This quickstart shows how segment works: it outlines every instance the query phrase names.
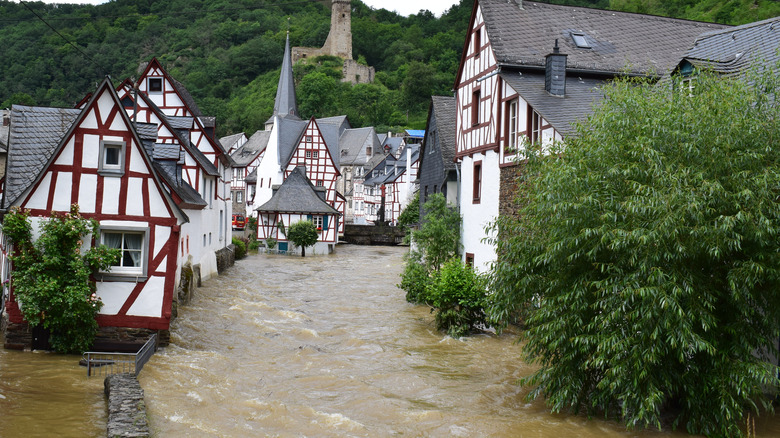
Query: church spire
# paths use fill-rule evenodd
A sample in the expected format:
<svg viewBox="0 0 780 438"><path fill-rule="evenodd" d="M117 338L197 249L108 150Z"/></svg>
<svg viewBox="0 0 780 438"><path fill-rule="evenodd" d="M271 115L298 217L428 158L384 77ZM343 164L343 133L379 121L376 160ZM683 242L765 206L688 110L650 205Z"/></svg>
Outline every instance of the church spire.
<svg viewBox="0 0 780 438"><path fill-rule="evenodd" d="M292 115L298 117L294 80L290 50L289 35L288 30L286 40L284 56L281 71L274 107L274 114L283 117L288 115Z"/></svg>

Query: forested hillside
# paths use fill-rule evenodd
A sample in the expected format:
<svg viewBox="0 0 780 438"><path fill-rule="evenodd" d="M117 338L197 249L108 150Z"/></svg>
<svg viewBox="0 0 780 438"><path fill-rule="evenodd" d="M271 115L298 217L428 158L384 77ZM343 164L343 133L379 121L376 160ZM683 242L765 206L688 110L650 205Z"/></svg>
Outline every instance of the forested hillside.
<svg viewBox="0 0 780 438"><path fill-rule="evenodd" d="M138 66L156 56L173 76L185 84L205 113L218 117L218 134L258 130L271 113L286 32L289 31L292 46L320 47L329 33L329 1L307 0L117 0L101 5L49 5L39 2L23 4L0 0L0 45L3 56L0 65L0 106L7 107L14 103L72 107L107 74L117 81L137 75ZM353 0L352 32L354 58L377 69L375 84L351 86L340 82L340 60L326 56L309 65L296 65L298 99L302 117L347 114L354 126L374 125L381 131L406 127L423 128L430 94L450 94L471 10L473 0L462 0L438 19L426 10L406 18L385 10L372 10L358 0ZM738 24L780 15L780 3L770 0L555 0L551 2Z"/></svg>

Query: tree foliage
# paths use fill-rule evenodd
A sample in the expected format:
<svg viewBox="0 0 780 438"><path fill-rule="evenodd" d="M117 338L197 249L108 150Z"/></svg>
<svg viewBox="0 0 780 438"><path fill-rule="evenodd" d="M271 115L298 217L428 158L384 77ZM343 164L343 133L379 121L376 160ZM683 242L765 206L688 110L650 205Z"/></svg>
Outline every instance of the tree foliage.
<svg viewBox="0 0 780 438"><path fill-rule="evenodd" d="M25 320L32 326L42 325L51 332L49 343L59 353L81 353L91 346L98 326L95 318L103 303L95 294L96 288L89 275L98 270L108 270L119 256L119 250L108 248L102 245L83 251L84 239L98 235L98 222L86 219L79 214L78 206L74 205L69 213L64 214L53 212L51 218L40 223L40 235L37 240L33 240L33 234L28 212L14 209L4 218L3 233L12 240L14 252L11 258L14 268L11 274L12 287Z"/></svg>
<svg viewBox="0 0 780 438"><path fill-rule="evenodd" d="M312 246L318 242L318 232L313 222L306 220L302 220L289 226L286 235L289 241L301 248L302 253L302 257L305 257L305 248L308 246Z"/></svg>
<svg viewBox="0 0 780 438"><path fill-rule="evenodd" d="M524 319L525 358L541 368L523 381L534 388L529 397L544 396L552 410L597 413L619 418L630 427L661 427L663 415L672 413L673 425L706 435L737 436L746 412L758 413L765 389L778 387L778 368L767 361L767 354L776 354L780 317L780 212L777 201L780 173L780 109L778 105L778 69L740 80L720 79L702 72L696 79L693 94L670 92L671 84L656 86L621 80L606 88L604 101L591 118L567 142L565 153L540 156L530 152L521 192L519 219L502 219L497 250L499 255L493 274L491 317L504 322L518 312Z"/></svg>

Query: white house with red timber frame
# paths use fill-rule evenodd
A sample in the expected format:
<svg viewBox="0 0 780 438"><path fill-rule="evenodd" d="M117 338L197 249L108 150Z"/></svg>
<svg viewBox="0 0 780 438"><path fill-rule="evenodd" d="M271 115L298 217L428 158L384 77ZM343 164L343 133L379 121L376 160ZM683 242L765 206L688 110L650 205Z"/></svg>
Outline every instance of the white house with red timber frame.
<svg viewBox="0 0 780 438"><path fill-rule="evenodd" d="M487 271L497 255L494 246L484 240L487 235L486 227L510 208L518 162L518 150L528 144L547 145L574 133L574 123L588 116L599 97L598 88L619 74L653 78L675 64L698 34L708 30L721 29L719 25L644 15L514 0L475 0L456 80L456 156L461 172L459 201L462 220L463 259L481 271Z"/></svg>

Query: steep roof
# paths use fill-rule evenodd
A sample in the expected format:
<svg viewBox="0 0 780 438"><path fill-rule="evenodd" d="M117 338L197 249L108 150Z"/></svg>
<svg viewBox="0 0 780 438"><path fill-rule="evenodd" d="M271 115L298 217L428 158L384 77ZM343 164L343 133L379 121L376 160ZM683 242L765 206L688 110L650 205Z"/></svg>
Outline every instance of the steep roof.
<svg viewBox="0 0 780 438"><path fill-rule="evenodd" d="M454 169L456 166L455 159L456 149L456 98L453 96L432 96L432 110L436 116L437 135L445 170Z"/></svg>
<svg viewBox="0 0 780 438"><path fill-rule="evenodd" d="M167 166L155 160L153 166L158 175L160 175L166 184L182 201L178 204L180 208L193 209L204 209L208 204L197 191L193 188L185 181L177 178L172 174L174 170L171 166Z"/></svg>
<svg viewBox="0 0 780 438"><path fill-rule="evenodd" d="M339 159L340 165L347 165L364 164L366 156L364 146L367 141L373 136L372 140L373 154L376 155L379 151L380 145L373 126L364 128L346 129L342 134L339 140ZM358 160L358 158L363 158L363 160Z"/></svg>
<svg viewBox="0 0 780 438"><path fill-rule="evenodd" d="M302 166L297 166L277 189L269 201L256 209L256 211L265 212L301 213L312 214L338 214L340 213L322 199L317 193L314 187L305 174L305 168Z"/></svg>
<svg viewBox="0 0 780 438"><path fill-rule="evenodd" d="M722 30L703 33L695 41L692 47L683 55L683 61L689 62L695 66L712 68L715 72L725 75L739 75L756 62L764 66L773 66L780 62L780 16L769 19Z"/></svg>
<svg viewBox="0 0 780 438"><path fill-rule="evenodd" d="M226 151L233 147L246 133L241 132L239 133L219 138L219 142Z"/></svg>
<svg viewBox="0 0 780 438"><path fill-rule="evenodd" d="M10 117L10 111L6 110L0 110L0 152L7 152L7 143L9 132L10 125L4 125L4 121L6 117Z"/></svg>
<svg viewBox="0 0 780 438"><path fill-rule="evenodd" d="M271 133L270 131L266 131L258 130L248 139L246 143L234 151L231 157L235 163L235 167L246 167L262 153L266 149Z"/></svg>
<svg viewBox="0 0 780 438"><path fill-rule="evenodd" d="M297 103L295 90L291 56L290 52L289 33L288 33L285 44L285 49L277 91L273 113L273 115L291 115L298 116Z"/></svg>
<svg viewBox="0 0 780 438"><path fill-rule="evenodd" d="M11 113L10 136L5 187L2 209L6 209L26 190L32 185L52 157L62 139L69 130L82 111L78 109L66 109L12 105Z"/></svg>
<svg viewBox="0 0 780 438"><path fill-rule="evenodd" d="M289 163L293 156L303 134L309 122L300 120L294 120L290 118L280 118L277 126L278 130L278 142L280 166L285 167Z"/></svg>
<svg viewBox="0 0 780 438"><path fill-rule="evenodd" d="M342 131L339 125L335 125L324 123L321 124L317 119L317 125L322 136L325 142L334 165L337 169L340 169L340 153L339 155L340 137Z"/></svg>
<svg viewBox="0 0 780 438"><path fill-rule="evenodd" d="M568 54L568 70L579 70L610 75L623 73L643 75L661 74L676 64L692 41L702 32L723 29L724 25L698 22L632 13L619 12L514 0L476 0L475 4L480 6L493 52L499 65L544 68L546 56L551 50L557 38L560 42L561 52ZM591 48L580 48L574 42L572 34L581 35ZM460 82L460 70L457 77Z"/></svg>
<svg viewBox="0 0 780 438"><path fill-rule="evenodd" d="M324 124L339 125L340 130L351 129L352 127L346 115L342 115L338 116L326 117L317 119L318 124Z"/></svg>
<svg viewBox="0 0 780 438"><path fill-rule="evenodd" d="M506 72L499 75L514 89L546 120L560 133L565 137L574 134L575 122L582 121L593 112L594 106L602 97L599 88L605 84L606 80L587 78L581 78L574 76L566 76L566 93L564 97L553 96L545 90L545 75L525 74L521 75L517 73Z"/></svg>

